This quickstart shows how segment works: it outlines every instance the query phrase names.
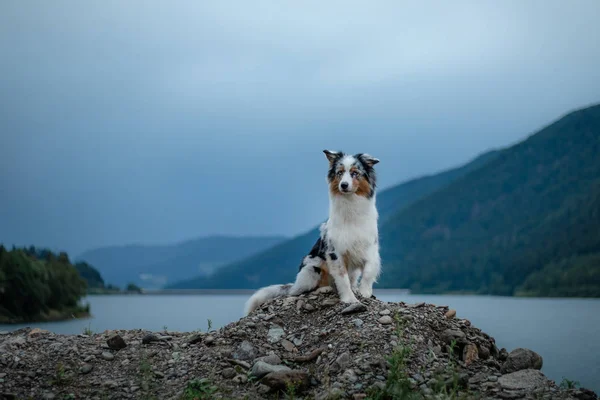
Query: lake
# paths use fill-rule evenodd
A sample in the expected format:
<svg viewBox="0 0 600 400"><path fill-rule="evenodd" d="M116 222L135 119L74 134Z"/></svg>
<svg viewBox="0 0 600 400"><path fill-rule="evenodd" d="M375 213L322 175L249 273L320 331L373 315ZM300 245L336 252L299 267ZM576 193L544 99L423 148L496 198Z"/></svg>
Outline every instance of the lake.
<svg viewBox="0 0 600 400"><path fill-rule="evenodd" d="M558 383L565 377L579 382L583 386L600 393L600 299L538 299L485 296L413 295L391 290L376 290L375 294L381 301L414 303L425 302L440 305L447 305L457 310L457 317L469 319L474 325L495 338L498 348L505 347L509 352L516 347L525 347L538 352L543 358L543 372ZM250 294L214 294L210 295L121 295L91 296L85 299L91 304L92 318L59 322L18 325L0 325L0 330L12 330L25 326L34 326L64 334L77 334L89 327L96 333L109 329L145 329L157 332L165 328L177 331L207 330L209 318L214 330L243 316L243 305Z"/></svg>

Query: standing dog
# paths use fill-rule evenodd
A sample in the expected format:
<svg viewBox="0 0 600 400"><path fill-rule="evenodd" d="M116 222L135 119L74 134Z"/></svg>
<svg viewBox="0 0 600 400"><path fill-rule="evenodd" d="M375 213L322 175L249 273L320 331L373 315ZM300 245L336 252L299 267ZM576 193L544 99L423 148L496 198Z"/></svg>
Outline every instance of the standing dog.
<svg viewBox="0 0 600 400"><path fill-rule="evenodd" d="M328 220L320 226L320 236L309 253L302 261L294 284L272 285L261 289L254 293L246 303L245 314L247 315L269 299L284 296L292 296L311 291L323 286L334 284L341 301L345 303L358 303L355 292L366 298L371 297L373 285L379 276L381 268L378 234L378 214L375 203L376 175L374 167L380 160L363 153L350 155L335 151L323 150L329 162L328 178L330 203Z"/></svg>

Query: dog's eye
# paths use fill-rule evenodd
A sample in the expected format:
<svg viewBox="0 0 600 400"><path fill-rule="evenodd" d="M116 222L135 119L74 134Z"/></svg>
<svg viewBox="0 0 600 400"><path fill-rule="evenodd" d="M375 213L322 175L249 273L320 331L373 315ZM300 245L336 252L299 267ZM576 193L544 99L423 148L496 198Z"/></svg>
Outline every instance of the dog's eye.
<svg viewBox="0 0 600 400"><path fill-rule="evenodd" d="M342 176L343 175L343 171L338 171L337 174L337 176Z"/></svg>
<svg viewBox="0 0 600 400"><path fill-rule="evenodd" d="M359 174L357 173L359 172L353 171L351 174L352 177L354 178L358 177Z"/></svg>

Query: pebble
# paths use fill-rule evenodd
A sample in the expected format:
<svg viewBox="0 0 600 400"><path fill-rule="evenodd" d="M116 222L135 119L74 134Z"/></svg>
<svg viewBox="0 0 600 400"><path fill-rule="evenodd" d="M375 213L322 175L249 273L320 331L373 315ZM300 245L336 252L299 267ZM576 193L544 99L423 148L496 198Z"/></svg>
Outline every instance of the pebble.
<svg viewBox="0 0 600 400"><path fill-rule="evenodd" d="M80 368L79 371L81 374L87 374L91 372L93 368L93 365L91 364L85 363L87 364L83 364Z"/></svg>
<svg viewBox="0 0 600 400"><path fill-rule="evenodd" d="M383 325L388 325L393 323L393 322L392 318L388 315L384 315L378 319L378 322Z"/></svg>
<svg viewBox="0 0 600 400"><path fill-rule="evenodd" d="M448 319L453 319L456 315L456 310L452 309L450 309L445 313L445 317Z"/></svg>
<svg viewBox="0 0 600 400"><path fill-rule="evenodd" d="M386 315L390 315L391 311L389 309L385 309L380 311L379 310L379 315L383 315L382 316Z"/></svg>
<svg viewBox="0 0 600 400"><path fill-rule="evenodd" d="M222 371L222 376L226 379L231 379L236 376L236 371L233 369L235 368L227 368Z"/></svg>
<svg viewBox="0 0 600 400"><path fill-rule="evenodd" d="M285 333L283 329L278 325L274 325L269 330L267 334L267 338L270 343L276 343L281 340Z"/></svg>
<svg viewBox="0 0 600 400"><path fill-rule="evenodd" d="M212 335L208 335L204 340L204 344L208 345L212 345L210 344L214 343L215 339Z"/></svg>
<svg viewBox="0 0 600 400"><path fill-rule="evenodd" d="M362 312L367 310L367 307L362 303L354 303L349 306L345 308L341 311L341 314L344 315L355 313Z"/></svg>
<svg viewBox="0 0 600 400"><path fill-rule="evenodd" d="M296 351L296 348L293 343L287 340L288 339L283 339L282 341L281 339L281 344L284 349L289 352L292 352Z"/></svg>
<svg viewBox="0 0 600 400"><path fill-rule="evenodd" d="M257 361L253 366L251 372L252 375L259 379L272 372L287 371L291 370L289 367L281 365L274 365L268 364L262 361Z"/></svg>
<svg viewBox="0 0 600 400"><path fill-rule="evenodd" d="M360 328L363 324L364 323L363 320L359 319L356 319L352 320L352 321L355 326L355 327Z"/></svg>
<svg viewBox="0 0 600 400"><path fill-rule="evenodd" d="M109 348L113 350L120 350L126 347L127 345L124 340L120 335L116 334L116 335L111 336L106 342Z"/></svg>
<svg viewBox="0 0 600 400"><path fill-rule="evenodd" d="M110 361L114 360L115 356L111 353L107 352L103 352L101 355L103 359L107 361Z"/></svg>

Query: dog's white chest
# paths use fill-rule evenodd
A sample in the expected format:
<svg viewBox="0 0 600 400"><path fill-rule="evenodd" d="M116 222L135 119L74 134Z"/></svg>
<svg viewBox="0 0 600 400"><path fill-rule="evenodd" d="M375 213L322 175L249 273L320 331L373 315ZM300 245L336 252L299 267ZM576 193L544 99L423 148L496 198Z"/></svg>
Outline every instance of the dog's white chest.
<svg viewBox="0 0 600 400"><path fill-rule="evenodd" d="M330 217L326 224L327 236L336 253L345 254L349 257L357 262L364 262L368 255L369 250L376 245L378 239L377 224L377 211L373 202L361 198L347 199L344 198L340 199L333 199L330 211Z"/></svg>

